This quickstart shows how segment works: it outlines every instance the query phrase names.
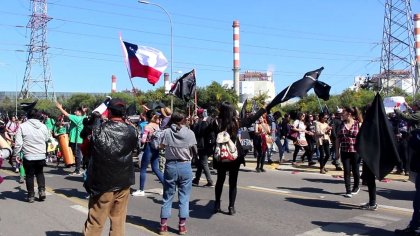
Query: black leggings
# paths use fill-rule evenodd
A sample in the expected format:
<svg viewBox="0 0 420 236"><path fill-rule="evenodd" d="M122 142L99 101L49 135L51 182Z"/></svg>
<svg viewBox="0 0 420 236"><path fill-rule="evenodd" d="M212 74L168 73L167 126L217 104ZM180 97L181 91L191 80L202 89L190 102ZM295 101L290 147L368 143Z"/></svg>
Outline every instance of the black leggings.
<svg viewBox="0 0 420 236"><path fill-rule="evenodd" d="M308 158L308 162L311 162L312 160L312 155L309 145L308 146L304 146L304 147L298 145L294 145L295 147L295 149L293 155L293 162L296 162L296 158L298 153L301 147L302 148L303 148L305 152L304 153L301 157L302 158L302 162L304 161L304 157L307 156Z"/></svg>
<svg viewBox="0 0 420 236"><path fill-rule="evenodd" d="M227 171L229 171L229 207L234 207L236 199L237 189L237 183L238 175L240 164L238 160L235 160L237 161L226 163L219 163L217 166L217 179L215 189L215 200L220 203L223 187L225 180Z"/></svg>
<svg viewBox="0 0 420 236"><path fill-rule="evenodd" d="M330 157L330 151L329 142L327 140L323 140L322 145L319 146L320 158L320 170L322 170L324 168Z"/></svg>
<svg viewBox="0 0 420 236"><path fill-rule="evenodd" d="M346 193L351 193L351 180L350 175L351 177L351 172L353 173L353 177L354 181L353 189L355 189L359 188L360 177L360 173L359 168L360 167L359 156L354 152L342 152L341 155L341 159L343 164L344 174L344 179L345 183Z"/></svg>

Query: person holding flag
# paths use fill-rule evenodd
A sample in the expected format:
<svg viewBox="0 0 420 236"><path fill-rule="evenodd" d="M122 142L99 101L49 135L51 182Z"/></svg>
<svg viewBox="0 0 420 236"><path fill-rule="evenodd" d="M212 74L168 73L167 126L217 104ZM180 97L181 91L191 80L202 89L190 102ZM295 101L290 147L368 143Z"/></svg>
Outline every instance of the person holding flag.
<svg viewBox="0 0 420 236"><path fill-rule="evenodd" d="M412 113L403 113L396 107L394 111L398 117L410 123L411 125L411 134L408 142L409 142L410 171L414 172L416 173L415 184L415 195L413 201L413 212L411 220L408 226L404 229L396 229L395 233L399 235L417 235L415 230L418 230L420 226L420 157L419 159L420 151L420 144L419 140L420 128L420 102L419 100L414 103L412 108L405 104L409 109Z"/></svg>

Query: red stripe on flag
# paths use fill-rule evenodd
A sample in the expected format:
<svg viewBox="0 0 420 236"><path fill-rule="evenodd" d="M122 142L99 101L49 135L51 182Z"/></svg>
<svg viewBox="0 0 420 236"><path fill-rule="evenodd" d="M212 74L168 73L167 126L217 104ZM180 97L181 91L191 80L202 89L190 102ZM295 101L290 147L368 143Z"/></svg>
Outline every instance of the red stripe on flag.
<svg viewBox="0 0 420 236"><path fill-rule="evenodd" d="M131 74L131 78L136 77L140 77L147 78L148 82L154 85L157 83L162 73L152 67L146 66L141 64L138 59L137 57L130 57L129 60L130 70Z"/></svg>

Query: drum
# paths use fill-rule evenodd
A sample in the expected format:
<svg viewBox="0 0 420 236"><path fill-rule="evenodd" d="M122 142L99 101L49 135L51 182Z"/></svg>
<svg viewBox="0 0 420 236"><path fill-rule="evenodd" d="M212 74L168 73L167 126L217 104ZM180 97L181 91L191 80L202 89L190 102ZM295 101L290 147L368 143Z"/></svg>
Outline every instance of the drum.
<svg viewBox="0 0 420 236"><path fill-rule="evenodd" d="M70 147L69 146L69 139L68 134L61 134L63 135L59 135L58 138L60 150L62 154L65 165L71 165L75 163L75 158Z"/></svg>

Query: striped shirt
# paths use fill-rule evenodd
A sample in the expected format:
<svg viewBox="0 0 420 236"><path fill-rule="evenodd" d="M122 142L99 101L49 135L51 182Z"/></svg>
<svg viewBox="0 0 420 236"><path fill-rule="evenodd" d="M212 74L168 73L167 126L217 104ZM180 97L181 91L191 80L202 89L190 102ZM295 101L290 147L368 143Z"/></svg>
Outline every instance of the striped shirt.
<svg viewBox="0 0 420 236"><path fill-rule="evenodd" d="M340 148L341 152L349 152L353 153L356 152L355 143L356 145L356 138L359 131L359 122L355 121L354 120L354 124L349 128L351 129L347 129L344 122L342 123L339 131L337 137L340 144Z"/></svg>

